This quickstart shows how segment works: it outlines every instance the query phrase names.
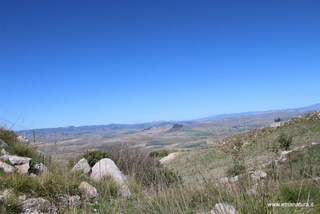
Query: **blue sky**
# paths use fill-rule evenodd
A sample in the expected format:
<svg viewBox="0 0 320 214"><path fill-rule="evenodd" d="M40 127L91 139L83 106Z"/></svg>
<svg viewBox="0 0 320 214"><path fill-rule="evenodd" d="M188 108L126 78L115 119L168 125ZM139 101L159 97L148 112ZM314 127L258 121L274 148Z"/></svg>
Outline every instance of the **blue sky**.
<svg viewBox="0 0 320 214"><path fill-rule="evenodd" d="M306 106L319 103L320 57L320 0L245 0L241 1L231 0L185 1L167 0L160 1L146 0L117 0L111 1L93 0L54 0L42 1L1 0L0 5L0 64L1 78L0 125L12 126L11 122L15 124L15 129L108 124L113 123L136 123L163 120L188 120L218 114L291 108Z"/></svg>

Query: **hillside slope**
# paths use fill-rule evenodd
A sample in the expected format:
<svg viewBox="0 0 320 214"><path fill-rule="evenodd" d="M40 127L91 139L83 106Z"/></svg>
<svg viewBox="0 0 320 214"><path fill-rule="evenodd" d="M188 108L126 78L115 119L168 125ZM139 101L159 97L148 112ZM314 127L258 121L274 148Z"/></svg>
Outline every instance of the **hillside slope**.
<svg viewBox="0 0 320 214"><path fill-rule="evenodd" d="M292 137L292 144L290 148L300 147L304 145L311 145L312 142L320 143L320 111L314 112L295 117L283 123L282 126L276 128L266 127L246 132L221 139L217 145L211 147L194 149L186 151L181 151L177 157L171 161L166 163L164 165L180 172L188 183L193 183L195 178L200 181L207 180L216 180L227 175L227 172L233 164L233 159L232 151L237 144L238 143L242 144L241 153L245 159L244 164L247 170L251 170L263 168L263 165L270 162L275 156L280 156L281 149L278 149L276 155L272 148L278 144L279 135L283 134ZM320 175L320 171L316 172Z"/></svg>

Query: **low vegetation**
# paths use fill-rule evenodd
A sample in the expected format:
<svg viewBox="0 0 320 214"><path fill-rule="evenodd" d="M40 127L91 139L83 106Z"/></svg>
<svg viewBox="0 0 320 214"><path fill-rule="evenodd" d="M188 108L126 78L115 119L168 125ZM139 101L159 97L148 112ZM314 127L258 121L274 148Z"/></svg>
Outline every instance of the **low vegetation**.
<svg viewBox="0 0 320 214"><path fill-rule="evenodd" d="M8 144L8 151L12 154L31 157L36 162L45 162L49 169L49 173L33 177L26 174L5 173L0 169L0 191L11 190L14 194L4 200L0 200L0 213L20 213L22 204L18 201L19 196L36 197L43 197L55 204L60 213L151 213L210 213L216 203L224 203L231 204L240 213L320 213L320 183L316 178L320 177L320 144L310 144L314 142L319 143L320 131L320 120L315 119L309 120L303 116L276 128L268 127L254 130L225 138L214 146L180 151L176 158L162 165L157 160L177 150L156 150L152 152L124 145L110 146L96 150L88 150L74 159L71 165L49 158L38 152L36 147L20 142L14 132L4 129L0 129L0 138ZM90 180L89 175L71 172L70 167L82 157L87 159L92 167L100 158L111 158L128 178L128 184L132 195L124 198L118 194L119 188L113 180L108 177L103 181L98 183ZM64 206L59 201L59 196L64 194L73 195L79 194L78 186L83 180L97 188L100 196L97 202L77 208ZM256 169L268 173L263 179L252 180L252 175ZM226 177L230 180L237 177L236 181L224 183L219 182L221 177ZM283 151L288 154L283 157Z"/></svg>

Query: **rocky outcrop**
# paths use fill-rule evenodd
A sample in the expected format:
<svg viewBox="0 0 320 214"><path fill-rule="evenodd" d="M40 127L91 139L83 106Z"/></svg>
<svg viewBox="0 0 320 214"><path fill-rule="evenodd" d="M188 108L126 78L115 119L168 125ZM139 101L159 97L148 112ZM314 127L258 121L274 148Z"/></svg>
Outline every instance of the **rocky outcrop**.
<svg viewBox="0 0 320 214"><path fill-rule="evenodd" d="M91 168L88 162L85 158L81 158L83 159L80 159L77 163L72 169L71 171L75 172L77 171L81 171L86 174L88 174L91 170Z"/></svg>
<svg viewBox="0 0 320 214"><path fill-rule="evenodd" d="M126 178L122 172L121 172L117 166L112 160L108 158L104 158L99 161L93 166L92 171L90 178L95 181L99 182L105 177L109 176L114 179L114 180L118 185L120 188L120 192L119 190L120 195L125 196L130 196L131 194L130 190L126 184Z"/></svg>

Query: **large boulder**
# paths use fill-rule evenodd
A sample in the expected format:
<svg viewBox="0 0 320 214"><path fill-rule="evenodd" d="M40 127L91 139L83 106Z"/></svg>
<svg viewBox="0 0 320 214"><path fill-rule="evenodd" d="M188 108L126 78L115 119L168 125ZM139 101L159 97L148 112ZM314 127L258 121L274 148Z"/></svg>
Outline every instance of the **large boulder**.
<svg viewBox="0 0 320 214"><path fill-rule="evenodd" d="M126 184L126 178L122 172L121 172L117 166L112 160L108 158L104 158L99 161L93 166L92 170L91 179L97 182L99 182L105 177L109 176L113 178L120 188L120 195L124 196L128 196L131 195L130 191L127 185Z"/></svg>
<svg viewBox="0 0 320 214"><path fill-rule="evenodd" d="M76 171L81 171L86 174L90 172L91 170L91 168L88 162L85 158L81 158L83 159L80 159L77 163L72 169L71 171L75 172Z"/></svg>
<svg viewBox="0 0 320 214"><path fill-rule="evenodd" d="M88 183L83 181L83 183L82 181L79 187L79 190L81 194L81 196L83 200L84 201L88 201L90 202L96 200L98 197L98 193L97 189Z"/></svg>

